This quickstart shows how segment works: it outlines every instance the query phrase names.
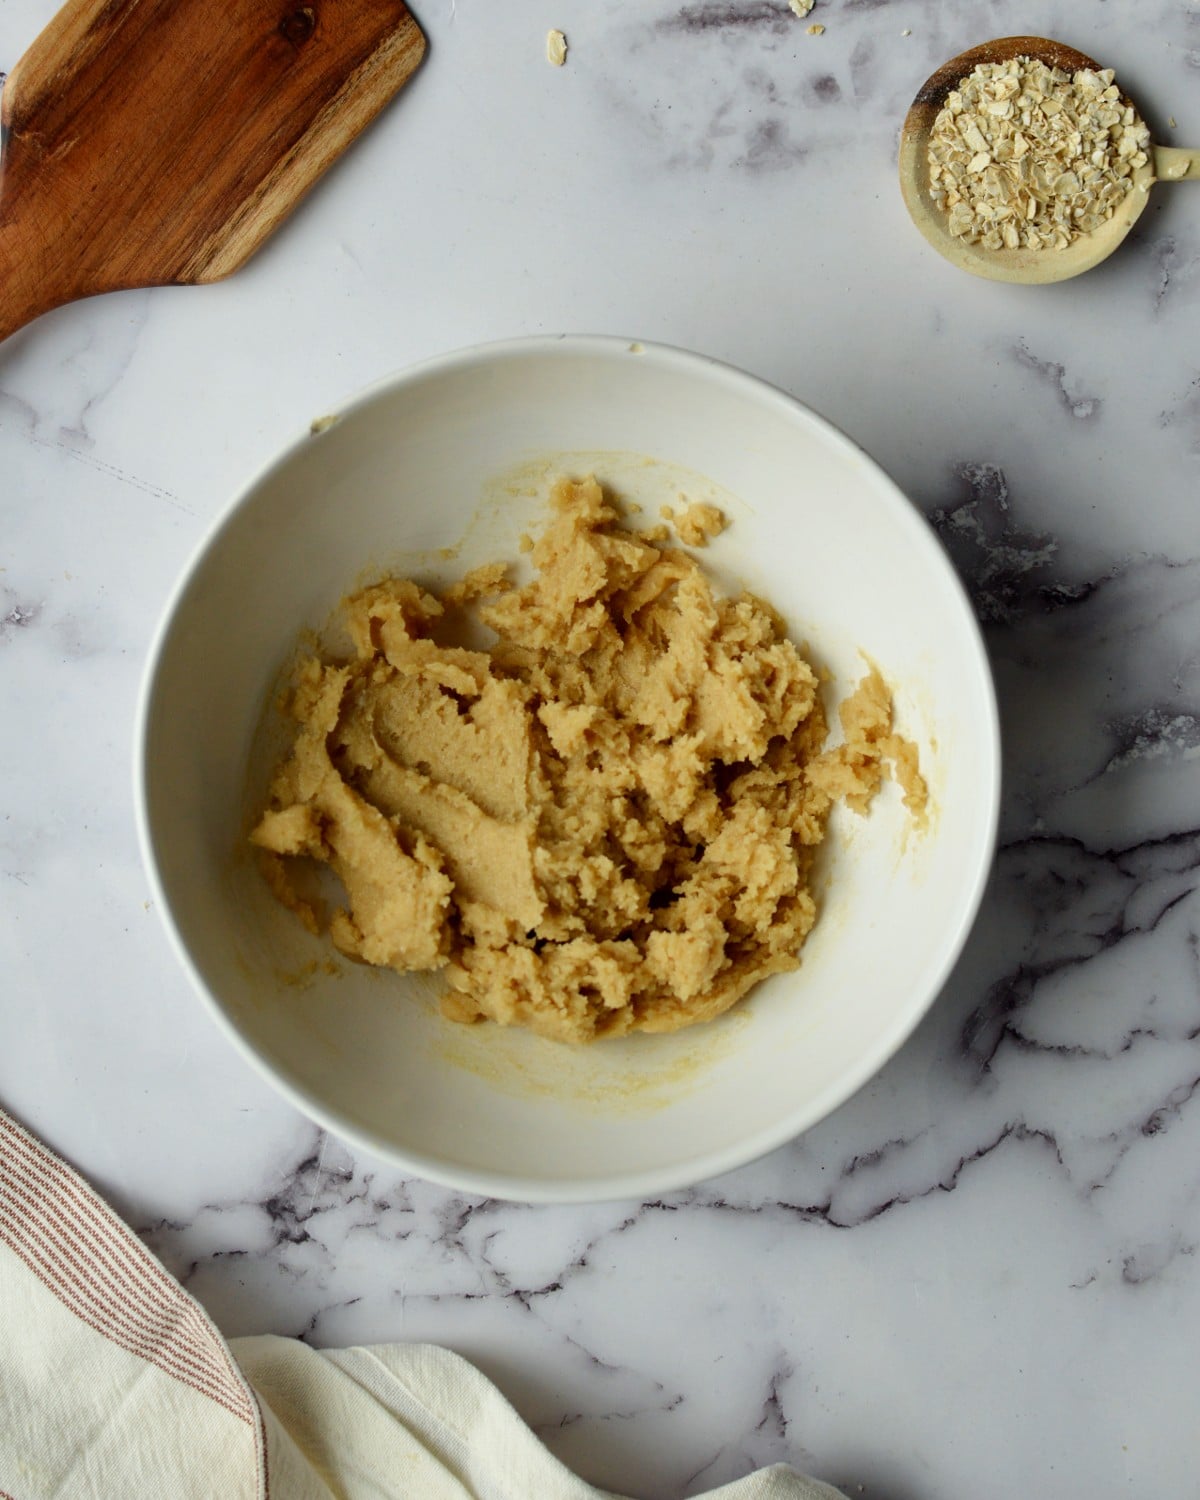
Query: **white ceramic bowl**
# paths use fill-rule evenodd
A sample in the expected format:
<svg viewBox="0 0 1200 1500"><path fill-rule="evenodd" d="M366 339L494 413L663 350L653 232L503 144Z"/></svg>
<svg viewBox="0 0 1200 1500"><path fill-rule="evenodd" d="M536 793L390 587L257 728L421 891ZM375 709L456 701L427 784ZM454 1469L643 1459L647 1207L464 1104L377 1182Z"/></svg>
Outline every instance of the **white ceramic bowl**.
<svg viewBox="0 0 1200 1500"><path fill-rule="evenodd" d="M293 444L238 495L196 555L171 602L150 660L141 710L137 798L145 858L170 935L197 989L237 1047L301 1109L333 1131L415 1173L466 1190L530 1201L575 1201L655 1194L735 1167L797 1135L845 1100L901 1045L938 993L970 930L990 867L998 813L998 719L985 650L963 590L926 522L869 457L817 415L754 377L690 353L599 337L520 340L451 354L380 383ZM919 743L935 806L930 831L915 837L895 788L887 787L866 819L836 809L824 868L823 911L795 973L771 979L717 1023L671 1036L627 1038L577 1050L490 1025L464 1028L440 1018L433 983L342 962L266 893L244 834L279 740L264 711L303 627L321 629L349 588L388 567L445 581L481 561L516 556L519 533L539 524L549 474L595 470L654 516L679 493L718 500L733 522L706 555L721 580L758 589L786 615L793 637L833 674L835 700L861 675L865 652L893 685L900 728ZM462 543L453 561L437 552Z"/></svg>

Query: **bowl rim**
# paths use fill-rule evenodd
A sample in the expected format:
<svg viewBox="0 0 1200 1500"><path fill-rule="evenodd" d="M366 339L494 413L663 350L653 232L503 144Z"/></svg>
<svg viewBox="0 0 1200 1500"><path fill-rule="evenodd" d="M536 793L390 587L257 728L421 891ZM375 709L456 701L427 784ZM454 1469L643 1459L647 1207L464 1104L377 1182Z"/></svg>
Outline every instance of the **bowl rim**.
<svg viewBox="0 0 1200 1500"><path fill-rule="evenodd" d="M958 918L926 994L899 1011L891 1027L877 1033L859 1059L803 1105L751 1135L668 1166L604 1174L591 1178L526 1177L519 1172L468 1167L419 1150L401 1149L288 1078L247 1037L205 981L179 930L159 870L149 809L148 735L153 715L159 673L181 603L225 530L258 489L320 433L314 424L283 445L233 492L204 532L167 597L152 637L139 687L134 726L133 795L138 845L153 900L176 958L211 1017L251 1068L309 1120L394 1168L462 1193L530 1204L578 1204L630 1200L681 1190L747 1165L801 1135L854 1096L894 1056L936 1002L962 954L982 904L994 862L1001 805L1001 732L995 683L982 632L964 584L925 516L870 454L832 422L777 385L719 358L670 344L617 335L560 333L484 341L420 360L374 380L337 405L329 414L335 422L387 395L467 366L527 358L590 355L608 359L632 356L722 383L794 417L798 412L824 431L829 440L866 465L935 567L943 572L960 606L983 694L987 723L980 741L987 755L986 780L979 792L986 801L985 837L980 839Z"/></svg>

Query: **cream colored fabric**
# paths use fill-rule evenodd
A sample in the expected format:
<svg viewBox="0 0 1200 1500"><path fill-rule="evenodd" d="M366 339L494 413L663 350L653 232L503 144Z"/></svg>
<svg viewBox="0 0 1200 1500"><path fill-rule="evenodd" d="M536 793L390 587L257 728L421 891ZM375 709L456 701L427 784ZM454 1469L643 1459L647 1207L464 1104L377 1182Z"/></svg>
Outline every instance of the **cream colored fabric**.
<svg viewBox="0 0 1200 1500"><path fill-rule="evenodd" d="M132 1500L169 1495L175 1500L529 1500L607 1500L554 1459L491 1384L468 1363L448 1351L418 1344L317 1352L294 1340L268 1336L225 1341L206 1314L73 1171L0 1112L0 1500ZM710 1494L722 1500L842 1500L838 1492L777 1465Z"/></svg>
<svg viewBox="0 0 1200 1500"><path fill-rule="evenodd" d="M331 1488L285 1489L281 1492L326 1500L331 1491L358 1500L382 1500L411 1495L426 1500L588 1500L612 1500L576 1477L549 1454L494 1386L468 1363L444 1349L421 1345L393 1345L320 1352L292 1340L270 1336L235 1340L230 1345L260 1399L268 1421L268 1450L273 1464L288 1463L288 1477L314 1471L327 1475ZM708 1494L714 1500L843 1500L838 1491L800 1476L784 1466L775 1466Z"/></svg>

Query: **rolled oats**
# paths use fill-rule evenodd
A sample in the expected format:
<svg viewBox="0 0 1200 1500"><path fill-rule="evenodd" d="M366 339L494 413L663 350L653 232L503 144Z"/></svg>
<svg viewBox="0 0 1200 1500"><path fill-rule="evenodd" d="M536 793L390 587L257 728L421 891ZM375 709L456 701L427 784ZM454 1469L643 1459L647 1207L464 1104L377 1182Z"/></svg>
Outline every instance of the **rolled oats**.
<svg viewBox="0 0 1200 1500"><path fill-rule="evenodd" d="M564 34L561 30L553 29L547 33L546 50L547 60L554 66L564 66L567 54L567 42Z"/></svg>
<svg viewBox="0 0 1200 1500"><path fill-rule="evenodd" d="M1004 62L980 64L950 91L932 129L928 148L929 192L937 206L947 214L950 234L988 249L1064 248L1108 220L1133 186L1133 173L1147 163L1150 144L1148 128L1115 87L1113 70L1082 69L1071 74L1024 55Z"/></svg>

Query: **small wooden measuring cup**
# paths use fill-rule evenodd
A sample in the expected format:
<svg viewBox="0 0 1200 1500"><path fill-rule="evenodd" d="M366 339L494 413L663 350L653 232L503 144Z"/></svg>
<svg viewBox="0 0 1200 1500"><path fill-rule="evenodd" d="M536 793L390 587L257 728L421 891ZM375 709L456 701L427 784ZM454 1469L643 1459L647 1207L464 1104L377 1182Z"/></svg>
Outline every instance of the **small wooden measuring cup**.
<svg viewBox="0 0 1200 1500"><path fill-rule="evenodd" d="M943 65L922 86L908 112L901 133L899 168L901 190L911 218L927 240L950 262L974 274L996 280L1035 284L1064 280L1092 268L1116 250L1146 206L1154 182L1200 181L1200 151L1151 145L1146 164L1133 171L1132 186L1108 220L1063 248L991 250L950 234L948 217L930 196L928 149L933 125L949 94L979 63L999 63L1024 55L1071 73L1084 69L1100 71L1101 65L1079 51L1044 37L1020 36L994 40L960 54ZM1133 102L1122 94L1125 105Z"/></svg>

